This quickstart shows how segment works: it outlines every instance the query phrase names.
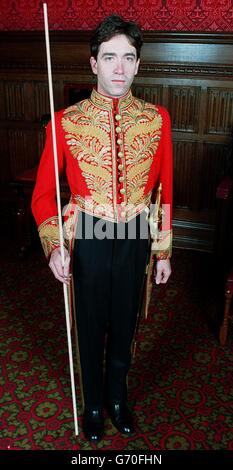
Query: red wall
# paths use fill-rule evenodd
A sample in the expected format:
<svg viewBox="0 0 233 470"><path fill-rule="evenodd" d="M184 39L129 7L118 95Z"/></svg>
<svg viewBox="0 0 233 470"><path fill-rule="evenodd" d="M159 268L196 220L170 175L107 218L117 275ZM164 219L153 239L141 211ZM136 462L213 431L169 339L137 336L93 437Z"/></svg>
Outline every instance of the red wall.
<svg viewBox="0 0 233 470"><path fill-rule="evenodd" d="M233 31L233 4L231 0L47 0L49 15L49 21L50 29L59 30L79 30L92 29L105 16L113 12L119 13L127 19L131 19L138 22L144 30L205 31ZM0 0L0 30L43 30L42 5L43 1L39 0Z"/></svg>

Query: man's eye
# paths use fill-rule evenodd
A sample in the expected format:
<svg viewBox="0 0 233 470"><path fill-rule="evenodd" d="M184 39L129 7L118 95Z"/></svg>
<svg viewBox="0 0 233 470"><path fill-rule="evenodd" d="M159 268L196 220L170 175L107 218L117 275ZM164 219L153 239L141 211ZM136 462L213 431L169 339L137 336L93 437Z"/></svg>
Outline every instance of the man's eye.
<svg viewBox="0 0 233 470"><path fill-rule="evenodd" d="M133 57L129 56L128 58L127 56L127 61L132 62L133 62L134 58L133 60Z"/></svg>
<svg viewBox="0 0 233 470"><path fill-rule="evenodd" d="M113 57L109 56L110 57L105 57L105 61L112 61L113 59Z"/></svg>

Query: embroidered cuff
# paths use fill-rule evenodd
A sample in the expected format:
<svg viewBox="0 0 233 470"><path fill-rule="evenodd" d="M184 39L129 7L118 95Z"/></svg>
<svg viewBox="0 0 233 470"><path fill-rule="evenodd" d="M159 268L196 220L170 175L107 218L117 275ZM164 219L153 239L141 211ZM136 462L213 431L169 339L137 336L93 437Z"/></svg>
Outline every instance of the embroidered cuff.
<svg viewBox="0 0 233 470"><path fill-rule="evenodd" d="M153 254L155 254L157 259L167 259L171 257L172 253L172 230L168 230L166 231L162 231L158 232L158 237L152 240L152 242L151 249Z"/></svg>
<svg viewBox="0 0 233 470"><path fill-rule="evenodd" d="M54 217L48 219L41 224L38 228L38 230L40 238L45 255L48 259L52 251L56 248L60 246L59 234L58 217Z"/></svg>

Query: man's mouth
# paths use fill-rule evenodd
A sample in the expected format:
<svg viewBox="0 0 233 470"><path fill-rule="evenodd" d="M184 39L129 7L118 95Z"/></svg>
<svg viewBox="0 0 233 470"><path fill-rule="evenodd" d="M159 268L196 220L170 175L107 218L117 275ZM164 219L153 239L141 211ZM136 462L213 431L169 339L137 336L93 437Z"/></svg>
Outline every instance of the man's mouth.
<svg viewBox="0 0 233 470"><path fill-rule="evenodd" d="M125 82L125 80L113 79L115 80L112 80L113 83L122 84L126 83Z"/></svg>

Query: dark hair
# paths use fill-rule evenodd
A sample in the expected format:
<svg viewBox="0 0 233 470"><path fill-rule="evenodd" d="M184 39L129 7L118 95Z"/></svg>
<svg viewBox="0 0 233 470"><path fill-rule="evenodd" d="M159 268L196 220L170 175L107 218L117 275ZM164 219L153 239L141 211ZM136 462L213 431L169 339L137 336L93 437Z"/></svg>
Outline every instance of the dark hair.
<svg viewBox="0 0 233 470"><path fill-rule="evenodd" d="M94 32L90 42L91 54L96 60L101 43L105 42L109 40L114 36L120 34L124 34L130 41L131 45L135 47L137 54L137 60L140 56L140 53L143 42L142 32L139 26L135 23L130 21L126 21L121 17L115 14L112 14L104 19L97 27Z"/></svg>

